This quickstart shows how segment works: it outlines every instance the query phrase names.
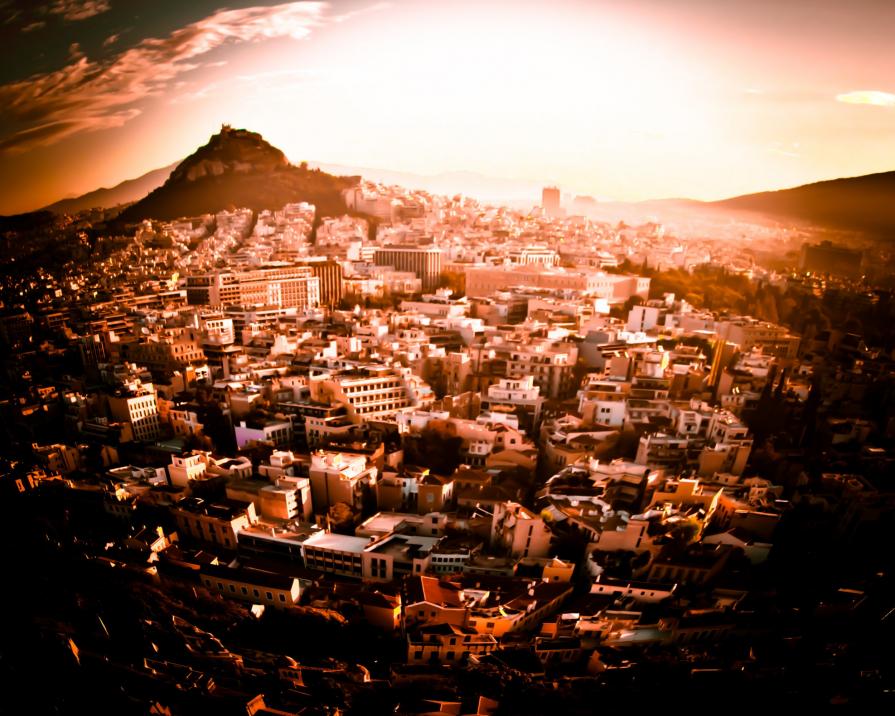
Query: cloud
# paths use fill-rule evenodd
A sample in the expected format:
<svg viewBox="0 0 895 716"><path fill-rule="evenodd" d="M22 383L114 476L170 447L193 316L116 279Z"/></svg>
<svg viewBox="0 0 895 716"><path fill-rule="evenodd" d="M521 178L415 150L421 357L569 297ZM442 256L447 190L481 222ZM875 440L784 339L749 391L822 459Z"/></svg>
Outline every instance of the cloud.
<svg viewBox="0 0 895 716"><path fill-rule="evenodd" d="M47 13L55 15L60 15L65 19L71 21L77 21L86 19L107 12L111 7L110 0L56 0L47 9Z"/></svg>
<svg viewBox="0 0 895 716"><path fill-rule="evenodd" d="M290 69L264 71L247 75L238 75L237 79L242 82L253 83L270 79L289 78L311 76L318 74L318 71L310 68L292 68Z"/></svg>
<svg viewBox="0 0 895 716"><path fill-rule="evenodd" d="M314 69L304 68L267 71L244 75L229 76L224 80L219 80L208 83L194 90L179 94L170 100L171 104L183 104L204 99L221 92L236 92L243 93L250 92L254 89L263 91L275 88L279 91L301 86L309 79L318 76L320 72ZM204 67L214 67L228 64L224 63L209 63Z"/></svg>
<svg viewBox="0 0 895 716"><path fill-rule="evenodd" d="M877 90L860 90L846 93L840 94L835 97L836 101L849 104L858 104L871 105L885 107L895 107L895 94Z"/></svg>
<svg viewBox="0 0 895 716"><path fill-rule="evenodd" d="M19 153L40 146L48 146L77 133L119 126L139 115L141 110L135 105L145 99L161 95L175 84L181 76L201 66L200 57L228 43L251 42L288 37L302 40L316 27L322 25L326 2L293 2L274 6L218 11L163 38L147 38L131 48L105 60L93 61L81 55L59 70L0 86L0 105L5 108L6 126L0 129L0 151Z"/></svg>
<svg viewBox="0 0 895 716"><path fill-rule="evenodd" d="M772 143L768 149L771 153L790 158L797 158L801 157L799 142L782 142L778 141Z"/></svg>
<svg viewBox="0 0 895 716"><path fill-rule="evenodd" d="M46 22L42 21L36 21L28 24L21 28L21 32L26 33L41 29L46 26Z"/></svg>
<svg viewBox="0 0 895 716"><path fill-rule="evenodd" d="M4 25L13 25L23 14L21 9L15 9L5 15L2 21ZM0 2L0 8L5 14L11 2Z"/></svg>
<svg viewBox="0 0 895 716"><path fill-rule="evenodd" d="M25 129L9 137L0 138L0 153L19 153L23 144L30 146L39 146L53 143L84 130L83 118L75 121L61 120ZM100 114L91 117L91 130L120 127L141 113L136 107L115 112Z"/></svg>
<svg viewBox="0 0 895 716"><path fill-rule="evenodd" d="M372 12L377 12L386 9L390 9L393 5L389 2L380 2L375 4L354 10L332 17L332 22L336 23L340 23L352 20L358 16Z"/></svg>

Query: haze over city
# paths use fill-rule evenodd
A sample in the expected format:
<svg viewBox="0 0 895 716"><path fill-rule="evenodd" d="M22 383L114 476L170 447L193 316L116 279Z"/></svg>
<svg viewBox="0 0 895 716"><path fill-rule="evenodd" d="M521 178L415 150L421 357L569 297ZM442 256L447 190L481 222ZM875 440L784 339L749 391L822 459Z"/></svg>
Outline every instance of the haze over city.
<svg viewBox="0 0 895 716"><path fill-rule="evenodd" d="M186 155L223 122L259 131L291 159L428 174L461 170L497 177L558 184L566 191L625 201L675 197L710 199L886 170L895 151L895 55L890 51L895 5L871 0L842 3L835 0L715 2L709 0L557 2L376 2L240 3L143 1L3 3L1 34L9 60L0 69L0 150L0 213L17 213L144 174Z"/></svg>

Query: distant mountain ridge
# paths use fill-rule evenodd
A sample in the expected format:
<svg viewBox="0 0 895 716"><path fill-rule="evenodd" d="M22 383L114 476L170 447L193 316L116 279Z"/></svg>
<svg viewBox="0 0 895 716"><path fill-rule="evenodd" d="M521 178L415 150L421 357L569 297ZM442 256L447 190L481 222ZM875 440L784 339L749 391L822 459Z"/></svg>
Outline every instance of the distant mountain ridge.
<svg viewBox="0 0 895 716"><path fill-rule="evenodd" d="M60 200L43 208L42 211L48 211L58 214L73 214L90 209L99 208L106 209L136 201L140 199L159 186L163 184L178 163L174 163L165 167L153 170L137 178L124 181L110 188L100 188L79 196Z"/></svg>
<svg viewBox="0 0 895 716"><path fill-rule="evenodd" d="M878 235L895 237L895 171L823 181L787 189L745 195L709 203L710 206L741 211L746 211L804 221L830 228L858 231Z"/></svg>
<svg viewBox="0 0 895 716"><path fill-rule="evenodd" d="M210 141L178 164L164 183L121 213L119 219L126 223L150 218L165 220L214 212L243 206L255 210L278 208L290 202L306 201L316 205L320 216L344 214L348 210L341 193L343 189L356 185L359 177L339 177L305 166L294 166L289 163L282 151L272 146L257 133L224 125L219 133L211 137Z"/></svg>
<svg viewBox="0 0 895 716"><path fill-rule="evenodd" d="M446 195L461 193L485 201L500 202L519 207L536 205L540 200L540 184L531 181L493 177L466 171L445 172L432 175L313 162L297 167L290 164L282 151L270 145L257 133L225 127L205 145L178 164L158 169L108 189L99 189L79 197L58 201L44 209L57 213L71 213L95 207L108 208L137 201L122 212L121 218L129 222L149 217L163 219L218 211L229 207L272 208L293 201L308 201L319 206L322 215L346 212L340 190L357 182L359 174L368 180ZM895 235L895 171L818 182L776 191L761 192L709 202L685 199L664 199L633 203L597 201L598 215L630 211L655 213L656 217L681 211L716 213L723 211L747 212L770 219L809 223L825 228L857 231L875 235Z"/></svg>

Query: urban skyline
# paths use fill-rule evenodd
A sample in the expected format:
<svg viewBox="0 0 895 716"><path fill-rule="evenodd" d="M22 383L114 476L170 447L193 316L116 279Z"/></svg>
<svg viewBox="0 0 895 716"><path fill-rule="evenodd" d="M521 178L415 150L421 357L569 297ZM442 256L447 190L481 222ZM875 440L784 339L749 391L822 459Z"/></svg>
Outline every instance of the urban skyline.
<svg viewBox="0 0 895 716"><path fill-rule="evenodd" d="M62 198L133 178L183 156L222 121L260 131L293 159L432 174L459 170L563 186L567 191L626 201L678 197L713 199L890 169L895 72L885 29L895 21L892 5L871 0L848 4L820 1L717 3L700 0L617 2L512 3L393 3L355 2L259 4L237 3L223 10L211 3L77 3L20 4L6 0L2 29L13 58L0 75L0 95L7 107L2 124L1 214L33 210Z"/></svg>

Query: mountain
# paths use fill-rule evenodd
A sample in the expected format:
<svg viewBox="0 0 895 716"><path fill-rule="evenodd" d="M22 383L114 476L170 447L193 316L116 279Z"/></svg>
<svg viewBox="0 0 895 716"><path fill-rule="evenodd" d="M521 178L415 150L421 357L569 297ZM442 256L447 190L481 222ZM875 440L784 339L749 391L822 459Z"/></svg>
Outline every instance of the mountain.
<svg viewBox="0 0 895 716"><path fill-rule="evenodd" d="M56 213L70 213L93 207L107 208L144 198L124 210L120 218L130 222L146 218L173 218L212 212L230 207L271 208L293 201L309 201L317 205L321 215L346 213L340 190L356 184L360 175L369 180L448 196L460 193L485 201L526 208L539 203L541 184L532 181L494 177L466 171L447 172L429 175L406 172L314 162L297 167L290 164L283 153L269 144L259 134L225 127L206 144L181 163L153 171L109 189L100 189L76 198L59 201L44 209ZM712 202L683 199L656 200L632 203L597 201L587 212L592 218L633 223L650 220L696 220L731 221L731 211L742 212L751 221L773 222L782 220L807 223L826 228L857 231L877 235L895 235L895 171L819 182L788 189L750 194Z"/></svg>
<svg viewBox="0 0 895 716"><path fill-rule="evenodd" d="M812 223L823 227L850 230L879 235L895 235L895 171L824 181L782 190L745 195L706 204L716 207L757 213Z"/></svg>
<svg viewBox="0 0 895 716"><path fill-rule="evenodd" d="M141 198L162 184L168 178L177 163L151 171L137 178L124 181L111 188L101 188L79 196L58 201L44 208L43 211L49 211L58 214L72 214L82 211L95 208L109 208L133 202Z"/></svg>
<svg viewBox="0 0 895 716"><path fill-rule="evenodd" d="M39 210L35 211L13 215L6 215L0 216L0 237L4 237L7 232L14 233L45 229L54 225L57 221L58 217L53 213L46 210Z"/></svg>
<svg viewBox="0 0 895 716"><path fill-rule="evenodd" d="M318 215L337 215L346 213L347 209L341 191L357 184L360 178L334 176L316 169L291 165L282 152L265 141L259 134L242 129L233 129L226 125L209 142L177 165L165 182L142 199L124 210L118 218L125 222L135 222L146 218L169 219L215 212L233 207L247 207L255 210L277 208L291 202L306 201L317 205Z"/></svg>

